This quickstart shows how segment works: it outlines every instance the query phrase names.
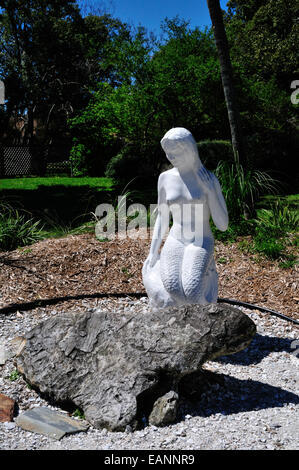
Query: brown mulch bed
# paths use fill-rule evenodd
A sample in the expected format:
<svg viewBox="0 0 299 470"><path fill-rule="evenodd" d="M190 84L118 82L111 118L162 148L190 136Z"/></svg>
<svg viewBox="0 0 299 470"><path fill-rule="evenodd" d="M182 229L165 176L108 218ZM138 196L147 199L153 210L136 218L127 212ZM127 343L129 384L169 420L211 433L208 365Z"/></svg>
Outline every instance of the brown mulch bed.
<svg viewBox="0 0 299 470"><path fill-rule="evenodd" d="M43 240L31 246L0 254L0 309L11 304L65 296L73 296L100 293L123 293L144 292L141 273L142 265L149 251L150 239L125 239L106 242L98 242L92 232L81 235L69 236L64 238ZM298 285L298 266L286 269L279 268L279 262L262 259L257 261L256 256L241 251L238 247L238 243L226 244L216 241L215 248L215 255L219 277L219 297L236 299L272 309L294 318L299 319L298 304L299 300ZM55 306L56 309L63 310L75 306L77 301L59 302L59 307Z"/></svg>

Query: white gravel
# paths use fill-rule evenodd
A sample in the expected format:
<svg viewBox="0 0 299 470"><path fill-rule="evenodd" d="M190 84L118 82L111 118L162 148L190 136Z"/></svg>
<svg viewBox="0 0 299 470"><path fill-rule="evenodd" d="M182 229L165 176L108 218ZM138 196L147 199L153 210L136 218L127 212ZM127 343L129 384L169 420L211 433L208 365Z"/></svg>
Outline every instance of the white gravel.
<svg viewBox="0 0 299 470"><path fill-rule="evenodd" d="M65 436L59 442L44 436L24 431L14 423L0 423L0 449L5 450L21 449L56 450L134 450L141 449L169 450L240 449L244 450L279 449L293 450L298 448L298 414L299 408L298 385L298 368L299 346L298 327L285 321L269 315L241 308L257 325L257 334L248 348L240 353L205 363L205 368L222 376L222 382L212 385L196 404L186 403L180 407L178 423L162 428L150 426L133 433L108 432L107 430L97 430L90 426L88 432ZM63 410L53 407L27 386L23 378L19 377L13 380L15 370L11 340L29 330L39 322L58 312L52 307L7 315L0 315L0 357L6 354L10 356L4 365L0 366L0 392L9 396L18 402L19 413L36 406L46 406L59 411ZM146 297L135 302L125 298L116 300L107 299L95 302L81 302L80 307L92 308L96 305L99 309L113 311L118 310L143 311L149 309Z"/></svg>

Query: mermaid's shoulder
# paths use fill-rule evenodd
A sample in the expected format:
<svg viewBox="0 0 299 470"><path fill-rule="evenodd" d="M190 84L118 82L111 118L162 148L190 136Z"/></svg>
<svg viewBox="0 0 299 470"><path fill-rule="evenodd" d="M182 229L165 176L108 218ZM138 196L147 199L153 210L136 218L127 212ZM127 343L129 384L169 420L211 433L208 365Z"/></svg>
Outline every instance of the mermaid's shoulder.
<svg viewBox="0 0 299 470"><path fill-rule="evenodd" d="M171 170L167 170L163 172L159 175L158 182L158 193L161 194L161 192L167 191L166 190L167 182L169 178L169 174Z"/></svg>
<svg viewBox="0 0 299 470"><path fill-rule="evenodd" d="M176 168L172 168L170 169L165 171L160 174L159 177L158 182L161 184L167 180L168 178L177 174L177 172Z"/></svg>

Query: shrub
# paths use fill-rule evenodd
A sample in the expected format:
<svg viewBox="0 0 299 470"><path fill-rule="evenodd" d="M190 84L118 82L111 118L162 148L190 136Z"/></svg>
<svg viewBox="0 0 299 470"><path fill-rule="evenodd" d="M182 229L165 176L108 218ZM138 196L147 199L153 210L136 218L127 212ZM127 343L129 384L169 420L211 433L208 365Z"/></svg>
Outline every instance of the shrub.
<svg viewBox="0 0 299 470"><path fill-rule="evenodd" d="M161 158L162 150L154 146L138 146L130 143L125 145L109 162L106 168L105 176L124 182L130 181L137 177L143 181L142 185L145 184L147 179L149 183L156 182L156 178L159 171L158 163Z"/></svg>
<svg viewBox="0 0 299 470"><path fill-rule="evenodd" d="M269 229L275 229L282 233L289 231L297 231L299 224L299 216L297 210L291 210L286 200L282 198L278 198L276 201L272 202L269 209L261 209L259 213L257 223Z"/></svg>
<svg viewBox="0 0 299 470"><path fill-rule="evenodd" d="M233 154L232 145L230 141L220 140L204 140L206 141L201 141L197 143L199 155L202 162L208 169L215 170L217 166L220 161L233 162Z"/></svg>
<svg viewBox="0 0 299 470"><path fill-rule="evenodd" d="M257 170L249 169L245 171L239 162L220 161L217 166L215 173L219 180L227 206L230 219L235 221L240 220L244 214L253 214L255 203L259 196L266 193L273 193L277 191L277 182L268 173Z"/></svg>
<svg viewBox="0 0 299 470"><path fill-rule="evenodd" d="M254 240L254 251L265 254L268 258L275 259L282 257L286 259L281 265L281 267L290 267L295 264L295 260L283 253L286 243L286 237L284 240L283 237L288 231L294 231L298 230L299 217L296 211L290 210L286 200L279 197L277 200L271 203L271 209L261 209L259 212L258 217L255 221L256 225Z"/></svg>
<svg viewBox="0 0 299 470"><path fill-rule="evenodd" d="M84 144L76 143L72 148L70 154L70 160L72 164L73 171L73 175L76 176L84 176L88 174L88 171L86 161L86 150Z"/></svg>
<svg viewBox="0 0 299 470"><path fill-rule="evenodd" d="M141 166L140 155L139 156L135 147L131 146L125 146L121 151L110 160L107 166L105 173L106 177L114 178L120 180L128 179L126 177L134 177L138 175L140 166Z"/></svg>
<svg viewBox="0 0 299 470"><path fill-rule="evenodd" d="M35 221L27 218L25 212L20 214L20 211L13 208L7 204L0 204L0 250L5 251L13 250L20 246L28 245L43 238L42 235L42 228L39 221Z"/></svg>
<svg viewBox="0 0 299 470"><path fill-rule="evenodd" d="M254 237L254 250L259 253L262 253L271 259L277 259L283 255L283 251L285 247L284 241L277 239L275 231L272 232L265 228L257 227L256 229L256 233Z"/></svg>
<svg viewBox="0 0 299 470"><path fill-rule="evenodd" d="M211 228L215 238L223 243L236 241L238 237L243 236L253 235L255 232L255 225L253 220L249 221L242 218L238 221L233 221L235 220L230 221L229 225L227 230L223 232L216 228L213 222L211 224Z"/></svg>

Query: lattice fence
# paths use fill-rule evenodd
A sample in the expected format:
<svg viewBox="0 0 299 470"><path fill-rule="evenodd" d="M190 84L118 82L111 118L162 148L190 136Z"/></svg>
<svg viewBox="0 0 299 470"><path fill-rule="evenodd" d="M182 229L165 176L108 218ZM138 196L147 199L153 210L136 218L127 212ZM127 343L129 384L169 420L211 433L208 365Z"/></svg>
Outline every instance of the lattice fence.
<svg viewBox="0 0 299 470"><path fill-rule="evenodd" d="M0 177L4 177L28 175L44 175L46 168L46 157L44 149L39 147L21 146L9 146L0 148Z"/></svg>

